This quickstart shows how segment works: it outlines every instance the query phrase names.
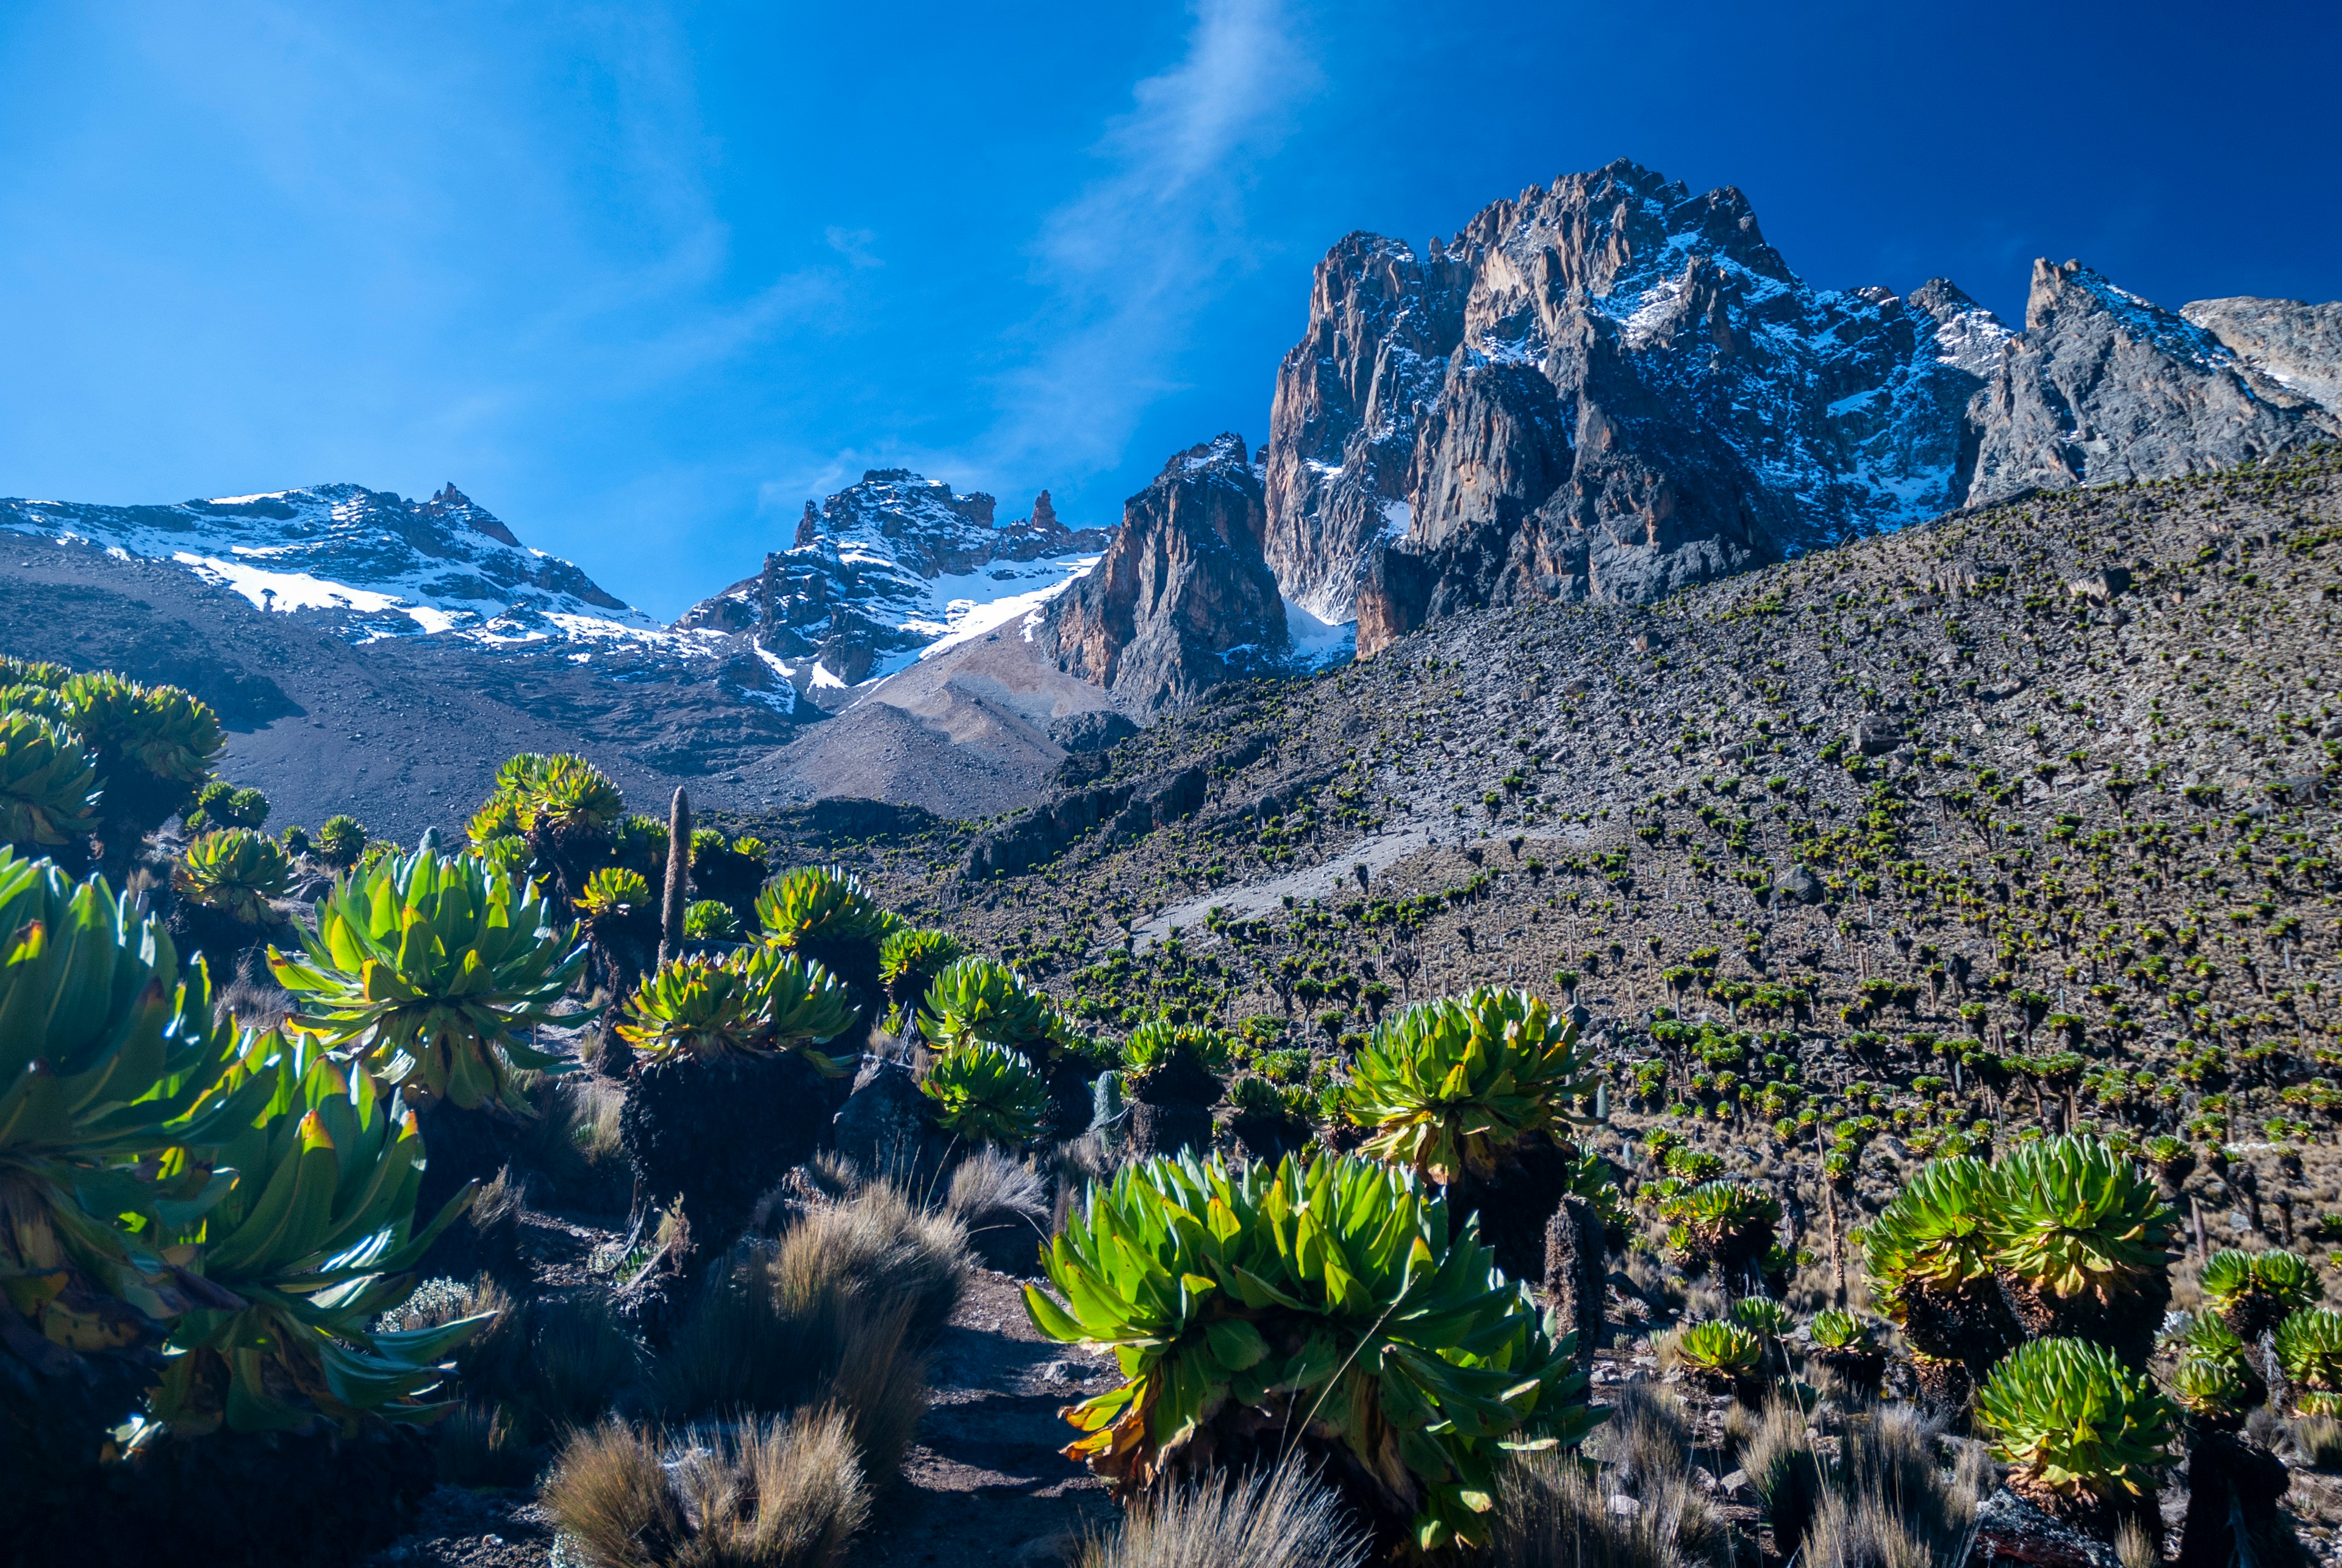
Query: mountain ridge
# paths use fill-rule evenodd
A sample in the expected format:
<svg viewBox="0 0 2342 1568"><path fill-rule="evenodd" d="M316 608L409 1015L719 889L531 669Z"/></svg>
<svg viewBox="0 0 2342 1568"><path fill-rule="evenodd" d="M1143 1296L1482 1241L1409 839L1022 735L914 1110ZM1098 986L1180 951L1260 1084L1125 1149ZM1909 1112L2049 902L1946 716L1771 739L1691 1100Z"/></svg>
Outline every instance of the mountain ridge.
<svg viewBox="0 0 2342 1568"><path fill-rule="evenodd" d="M2172 476L2342 434L2342 333L2333 307L2239 298L2164 311L2078 265L2037 265L2026 328L2015 331L1941 277L1900 296L1884 288L1815 289L1791 271L1735 187L1700 194L1625 159L1490 205L1449 240L1433 239L1421 256L1403 242L1360 232L1336 243L1314 273L1309 324L1279 368L1267 459L1266 554L1287 595L1324 616L1356 615L1362 654L1462 607L1556 598L1648 601L1697 583L2037 487ZM2226 324L2229 340L2186 314Z"/></svg>

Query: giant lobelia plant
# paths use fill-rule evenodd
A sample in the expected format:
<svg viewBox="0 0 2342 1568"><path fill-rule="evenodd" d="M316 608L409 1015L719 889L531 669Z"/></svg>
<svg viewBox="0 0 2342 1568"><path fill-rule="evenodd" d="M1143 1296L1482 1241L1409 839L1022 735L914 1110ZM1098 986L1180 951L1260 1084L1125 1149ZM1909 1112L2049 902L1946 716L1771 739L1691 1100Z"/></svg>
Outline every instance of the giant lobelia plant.
<svg viewBox="0 0 2342 1568"><path fill-rule="evenodd" d="M554 1018L554 1009L587 960L575 931L530 884L468 855L445 855L426 848L357 868L317 905L317 930L302 932L303 955L294 959L270 949L270 967L301 1009L296 1027L360 1062L385 1084L473 1109L492 1102L525 1110L515 1072L563 1072L570 1064L522 1042L521 1029Z"/></svg>
<svg viewBox="0 0 2342 1568"><path fill-rule="evenodd" d="M153 1410L158 1435L199 1436L225 1425L235 1432L336 1430L354 1436L365 1421L427 1422L453 1406L421 1397L452 1373L446 1358L486 1320L483 1314L428 1329L378 1333L375 1319L405 1303L418 1281L413 1267L469 1203L474 1188L461 1189L420 1232L414 1229L424 1150L415 1114L308 1040L272 1033L249 1041L243 1063L221 1080L210 1099L242 1104L255 1085L268 1095L252 1117L210 1155L175 1148L161 1163L162 1176L233 1174L228 1192L191 1225L158 1218L155 1231L177 1236L165 1253L231 1297L194 1305L175 1322Z"/></svg>
<svg viewBox="0 0 2342 1568"><path fill-rule="evenodd" d="M1231 1169L1217 1156L1137 1163L1088 1191L1043 1258L1060 1300L1030 1284L1025 1293L1035 1325L1055 1340L1113 1347L1125 1381L1064 1413L1083 1435L1066 1449L1128 1497L1214 1465L1271 1458L1292 1444L1315 1451L1327 1474L1387 1537L1426 1553L1486 1542L1497 1470L1506 1453L1575 1443L1591 1426L1569 1339L1549 1336L1526 1290L1497 1272L1471 1220L1451 1233L1448 1204L1404 1168L1335 1156Z"/></svg>
<svg viewBox="0 0 2342 1568"><path fill-rule="evenodd" d="M1365 1153L1446 1184L1465 1174L1490 1175L1524 1139L1563 1126L1568 1100L1585 1088L1575 1050L1577 1028L1556 1018L1542 1000L1525 992L1482 987L1459 999L1441 999L1415 1005L1380 1023L1354 1063L1342 1107L1352 1122L1369 1130Z"/></svg>

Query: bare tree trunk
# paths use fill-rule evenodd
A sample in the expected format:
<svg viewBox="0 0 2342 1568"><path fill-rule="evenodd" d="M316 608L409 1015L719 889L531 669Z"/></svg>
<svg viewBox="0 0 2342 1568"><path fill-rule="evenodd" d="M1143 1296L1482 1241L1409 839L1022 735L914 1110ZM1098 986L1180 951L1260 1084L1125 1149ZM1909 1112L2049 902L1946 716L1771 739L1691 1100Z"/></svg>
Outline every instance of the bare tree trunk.
<svg viewBox="0 0 2342 1568"><path fill-rule="evenodd" d="M673 796L669 827L669 847L664 892L661 963L671 962L683 952L691 848L692 821L690 806L684 788L678 785Z"/></svg>

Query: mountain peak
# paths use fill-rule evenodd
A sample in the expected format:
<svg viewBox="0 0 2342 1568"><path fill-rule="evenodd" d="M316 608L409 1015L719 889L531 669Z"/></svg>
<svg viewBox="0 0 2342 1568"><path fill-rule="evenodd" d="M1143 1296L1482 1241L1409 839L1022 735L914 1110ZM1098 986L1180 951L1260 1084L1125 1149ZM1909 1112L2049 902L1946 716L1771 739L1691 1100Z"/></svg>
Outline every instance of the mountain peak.
<svg viewBox="0 0 2342 1568"><path fill-rule="evenodd" d="M1101 530L1069 530L1060 522L1046 490L1037 494L1030 517L998 524L996 497L983 492L958 494L949 483L896 467L866 470L860 481L818 502L806 500L789 548L768 554L762 571L688 609L676 624L679 629L750 632L792 682L816 694L896 673L927 653L1023 613L1090 566L1108 540Z"/></svg>
<svg viewBox="0 0 2342 1568"><path fill-rule="evenodd" d="M494 639L646 634L656 624L597 584L575 564L526 548L507 526L449 484L428 501L415 502L354 484L335 483L276 492L159 505L116 506L17 500L0 502L0 529L86 542L121 554L175 564L266 609L315 619L352 641L448 633Z"/></svg>

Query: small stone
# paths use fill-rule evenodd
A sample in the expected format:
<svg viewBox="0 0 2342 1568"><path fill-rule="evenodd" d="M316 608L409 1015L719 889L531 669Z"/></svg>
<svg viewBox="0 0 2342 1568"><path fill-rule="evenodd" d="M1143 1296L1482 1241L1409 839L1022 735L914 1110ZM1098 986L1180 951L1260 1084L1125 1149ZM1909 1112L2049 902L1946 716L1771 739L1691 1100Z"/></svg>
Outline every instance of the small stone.
<svg viewBox="0 0 2342 1568"><path fill-rule="evenodd" d="M1619 1493L1609 1497L1606 1505L1609 1513L1621 1518L1633 1519L1640 1513L1641 1505L1638 1500L1629 1495Z"/></svg>

